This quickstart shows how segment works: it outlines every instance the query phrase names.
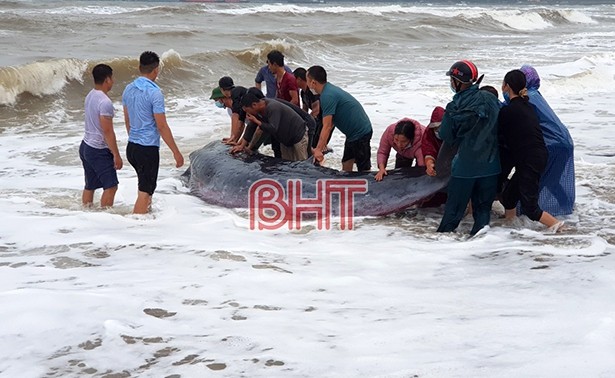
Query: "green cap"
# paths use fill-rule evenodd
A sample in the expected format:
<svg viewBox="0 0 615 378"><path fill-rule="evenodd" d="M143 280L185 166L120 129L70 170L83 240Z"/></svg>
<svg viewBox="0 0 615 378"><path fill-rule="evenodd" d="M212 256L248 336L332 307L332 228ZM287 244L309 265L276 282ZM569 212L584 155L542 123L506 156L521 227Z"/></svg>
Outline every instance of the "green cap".
<svg viewBox="0 0 615 378"><path fill-rule="evenodd" d="M217 87L213 89L212 92L210 99L217 100L225 97L220 88L221 87Z"/></svg>

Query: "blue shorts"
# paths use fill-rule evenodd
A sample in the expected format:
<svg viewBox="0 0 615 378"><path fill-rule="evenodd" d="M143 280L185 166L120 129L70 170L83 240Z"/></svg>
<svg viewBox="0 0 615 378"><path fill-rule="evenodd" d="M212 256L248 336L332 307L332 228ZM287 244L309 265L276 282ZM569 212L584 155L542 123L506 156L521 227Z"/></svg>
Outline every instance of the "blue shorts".
<svg viewBox="0 0 615 378"><path fill-rule="evenodd" d="M114 161L112 153L108 148L102 149L93 148L82 141L79 150L79 154L83 165L85 177L85 190L94 190L100 188L107 189L118 186L117 172L114 166Z"/></svg>
<svg viewBox="0 0 615 378"><path fill-rule="evenodd" d="M145 146L131 142L128 142L126 151L127 159L136 171L138 179L138 190L152 196L157 186L157 179L159 167L159 146Z"/></svg>

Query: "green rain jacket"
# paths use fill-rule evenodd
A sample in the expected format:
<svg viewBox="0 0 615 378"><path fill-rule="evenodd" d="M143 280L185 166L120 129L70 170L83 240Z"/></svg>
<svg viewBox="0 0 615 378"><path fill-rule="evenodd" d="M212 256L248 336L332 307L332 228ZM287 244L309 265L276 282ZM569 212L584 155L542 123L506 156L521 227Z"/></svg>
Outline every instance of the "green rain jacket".
<svg viewBox="0 0 615 378"><path fill-rule="evenodd" d="M499 174L501 170L500 163L498 145L497 123L500 106L497 97L487 91L479 90L477 83L471 87L454 95L452 101L448 103L439 132L441 139L453 146L458 147L458 151L452 161L451 176L461 178L475 178L486 177Z"/></svg>

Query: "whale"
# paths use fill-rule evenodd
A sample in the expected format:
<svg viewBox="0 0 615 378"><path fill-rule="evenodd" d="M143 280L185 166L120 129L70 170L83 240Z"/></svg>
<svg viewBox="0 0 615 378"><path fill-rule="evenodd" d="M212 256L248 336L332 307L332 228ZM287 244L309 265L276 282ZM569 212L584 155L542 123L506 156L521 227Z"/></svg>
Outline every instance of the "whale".
<svg viewBox="0 0 615 378"><path fill-rule="evenodd" d="M311 160L292 162L254 152L250 153L229 154L229 147L218 141L214 141L189 154L190 166L181 177L182 182L189 188L190 193L198 197L208 204L237 209L247 209L253 206L254 188L260 183L269 188L300 191L302 197L308 199L317 199L325 187L333 188L337 187L337 194L341 193L338 187L347 183L355 188L349 191L353 198L353 212L355 216L382 216L400 212L427 199L447 186L450 175L450 163L454 154L453 149L444 145L438 156L436 169L438 173L435 177L427 175L424 167L410 167L389 170L383 181L377 182L374 178L375 172L345 172L313 164ZM336 213L338 199L332 199L332 213ZM271 194L271 190L263 192Z"/></svg>

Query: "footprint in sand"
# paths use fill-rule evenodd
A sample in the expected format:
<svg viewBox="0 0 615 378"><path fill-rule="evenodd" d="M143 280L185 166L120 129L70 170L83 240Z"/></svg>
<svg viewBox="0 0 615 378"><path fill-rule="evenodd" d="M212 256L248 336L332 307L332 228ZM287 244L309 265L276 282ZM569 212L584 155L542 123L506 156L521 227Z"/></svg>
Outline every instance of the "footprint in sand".
<svg viewBox="0 0 615 378"><path fill-rule="evenodd" d="M146 314L157 318L164 318L171 317L176 315L176 312L170 312L164 309L158 308L147 308L142 311Z"/></svg>

